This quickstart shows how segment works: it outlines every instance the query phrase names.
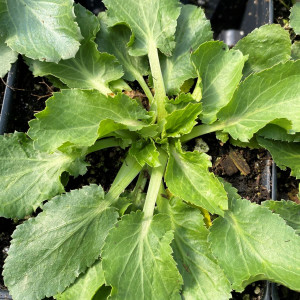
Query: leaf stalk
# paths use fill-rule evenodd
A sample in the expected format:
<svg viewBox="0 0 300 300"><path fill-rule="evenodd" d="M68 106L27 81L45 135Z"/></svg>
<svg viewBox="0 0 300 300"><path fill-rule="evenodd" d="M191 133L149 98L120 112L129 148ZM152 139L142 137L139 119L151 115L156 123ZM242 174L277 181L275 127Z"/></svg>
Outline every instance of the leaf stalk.
<svg viewBox="0 0 300 300"><path fill-rule="evenodd" d="M164 101L165 101L166 93L162 74L161 69L158 53L155 43L150 43L148 54L150 66L153 79L154 87L155 91L154 100L154 104L157 111L157 120L158 122L164 119L167 114Z"/></svg>
<svg viewBox="0 0 300 300"><path fill-rule="evenodd" d="M204 124L199 125L194 127L190 133L182 136L179 140L183 143L188 142L188 141L200 136L206 134L220 130L224 129L224 125L225 124L216 122L210 125Z"/></svg>
<svg viewBox="0 0 300 300"><path fill-rule="evenodd" d="M160 151L160 161L161 165L159 167L153 168L152 167L151 176L148 189L144 207L143 211L144 213L144 219L146 220L150 219L153 215L154 210L156 201L157 199L165 169L167 161L167 155L164 151Z"/></svg>
<svg viewBox="0 0 300 300"><path fill-rule="evenodd" d="M114 203L118 199L120 195L133 180L138 174L141 170L142 168L132 156L128 155L124 161L122 166L117 175L109 191L106 195L105 197L108 202Z"/></svg>

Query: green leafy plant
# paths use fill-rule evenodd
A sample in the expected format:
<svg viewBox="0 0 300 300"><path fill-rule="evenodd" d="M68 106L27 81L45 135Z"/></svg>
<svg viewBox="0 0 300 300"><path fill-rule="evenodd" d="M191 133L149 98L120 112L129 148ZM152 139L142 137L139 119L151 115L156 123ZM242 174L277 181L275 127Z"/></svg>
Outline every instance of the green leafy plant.
<svg viewBox="0 0 300 300"><path fill-rule="evenodd" d="M15 18L23 25L17 26L11 12L13 1L1 0L0 5L0 23L7 22L6 32L1 37L7 48L24 54L34 76L47 76L62 89L47 100L45 110L36 114L27 134L18 132L0 137L0 214L5 217L23 219L41 206L42 212L19 225L15 231L3 272L6 283L14 299L40 299L54 295L57 299L100 299L108 297L115 299L230 299L232 290L241 291L252 281L267 279L300 291L300 268L299 205L283 201L260 206L241 198L233 187L210 172L211 162L207 154L198 150L187 151L183 144L213 131L224 142L228 140L241 145L268 149L279 166L291 168L293 176L300 177L300 60L291 60L291 44L288 33L278 25L267 25L255 30L230 50L223 42L213 41L210 26L201 9L190 5L182 5L176 0L104 0L108 10L96 17L79 5L74 6L74 17L70 1L26 1L16 13L21 15L24 9L26 18ZM119 146L128 149L124 162L108 192L94 184L65 193L62 178L67 173L72 176L82 175L87 171L86 155L106 148ZM129 83L135 81L139 84L148 101L142 103L119 91L130 89ZM40 40L41 46L24 42L50 33L48 41ZM41 28L44 18L53 25L45 34ZM55 20L63 25L53 24L48 6L57 11ZM134 190L125 189L137 177Z"/></svg>

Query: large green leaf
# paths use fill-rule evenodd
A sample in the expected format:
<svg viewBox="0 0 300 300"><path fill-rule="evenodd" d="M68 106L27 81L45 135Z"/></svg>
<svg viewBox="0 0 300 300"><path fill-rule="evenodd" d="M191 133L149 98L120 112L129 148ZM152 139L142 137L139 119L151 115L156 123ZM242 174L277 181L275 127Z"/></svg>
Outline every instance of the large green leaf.
<svg viewBox="0 0 300 300"><path fill-rule="evenodd" d="M300 179L300 143L293 143L269 140L261 137L257 137L257 140L260 145L268 150L271 154L273 159L280 168L284 169L288 166L291 170L291 175L296 177L296 178Z"/></svg>
<svg viewBox="0 0 300 300"><path fill-rule="evenodd" d="M73 0L24 0L21 2L17 0L0 0L0 21L1 29L4 35L7 45L15 51L25 55L30 58L34 59L38 59L42 61L50 61L57 62L61 59L66 59L74 57L79 48L81 36L79 28L74 21Z"/></svg>
<svg viewBox="0 0 300 300"><path fill-rule="evenodd" d="M43 62L37 61L29 61L30 67L35 76L41 76L50 75L57 78L71 88L96 89L105 94L112 92L109 87L110 83L121 78L123 74L122 68L114 56L104 53L100 53L97 49L97 45L93 42L99 29L99 22L96 16L95 16L80 5L75 6L76 19L84 37L78 52L75 57L67 60L63 60L58 63Z"/></svg>
<svg viewBox="0 0 300 300"><path fill-rule="evenodd" d="M291 227L287 226L284 220L266 208L262 207L247 200L232 198L230 201L229 210L225 213L224 218L220 217L215 220L210 230L209 240L211 244L211 248L220 265L232 284L232 288L237 291L241 291L249 284L254 281L266 279L280 283L294 290L300 290L300 238Z"/></svg>
<svg viewBox="0 0 300 300"><path fill-rule="evenodd" d="M192 55L191 59L203 86L202 96L203 110L203 115L201 118L204 123L211 123L216 120L217 112L229 102L242 76L242 70L246 59L240 51L232 50L228 50L228 47L223 42L215 41L203 43Z"/></svg>
<svg viewBox="0 0 300 300"><path fill-rule="evenodd" d="M40 152L34 149L32 140L28 139L24 133L16 133L12 135L0 136L0 215L9 218L21 218L32 213L43 201L65 191L60 179L62 173L66 171L75 176L86 173L86 164L79 156L57 152L50 154Z"/></svg>
<svg viewBox="0 0 300 300"><path fill-rule="evenodd" d="M99 51L115 55L123 67L124 71L124 79L131 81L133 81L145 75L149 72L149 65L146 56L142 57L136 57L129 55L127 45L130 39L131 33L130 29L123 25L117 25L108 29L107 22L107 14L104 12L99 14L99 18L101 26L101 30L97 35L96 42L98 46Z"/></svg>
<svg viewBox="0 0 300 300"><path fill-rule="evenodd" d="M138 130L147 125L141 121L149 118L147 111L142 108L136 101L123 94L119 94L114 97L108 97L97 91L72 89L73 90L63 90L59 93L54 93L54 96L47 100L45 110L35 115L37 119L31 121L30 124L29 136L35 140L35 147L48 151L53 151L63 144L69 142L81 146L92 146L97 139L100 131L107 133L114 129L122 127L131 130Z"/></svg>
<svg viewBox="0 0 300 300"><path fill-rule="evenodd" d="M231 289L230 284L223 271L218 265L211 252L207 238L209 232L204 224L202 215L199 209L190 207L181 200L175 198L170 201L170 208L169 212L174 230L174 239L172 246L174 253L174 257L178 265L179 270L183 278L184 283L182 293L184 299L198 300L225 299L231 298Z"/></svg>
<svg viewBox="0 0 300 300"><path fill-rule="evenodd" d="M103 188L95 185L91 185L54 198L44 206L44 211L35 218L30 219L17 227L13 234L13 238L3 272L6 286L7 286L14 300L25 300L40 299L60 293L77 278L79 274L85 271L87 267L91 266L98 257L108 232L117 221L118 214L115 209L109 207L109 202L105 201Z"/></svg>
<svg viewBox="0 0 300 300"><path fill-rule="evenodd" d="M291 53L291 43L288 31L284 30L280 25L276 24L262 26L255 30L245 37L238 42L234 48L241 51L245 55L249 55L248 59L245 64L245 67L243 71L244 76L248 76L249 74L254 72L258 72L271 67L277 63L284 62L290 59Z"/></svg>
<svg viewBox="0 0 300 300"><path fill-rule="evenodd" d="M300 60L297 61L289 61L283 64L279 64L267 70L251 75L244 81L240 85L234 94L232 99L227 106L222 109L218 115L220 122L220 126L234 138L246 142L253 136L253 134L270 122L276 119L287 119L292 121L292 130L300 132Z"/></svg>
<svg viewBox="0 0 300 300"><path fill-rule="evenodd" d="M197 123L196 120L198 116L202 111L202 103L188 103L184 108L175 110L171 113L165 118L166 122L164 125L163 132L164 135L170 137L180 137L181 135L189 133Z"/></svg>
<svg viewBox="0 0 300 300"><path fill-rule="evenodd" d="M295 33L299 35L300 33L300 3L298 2L296 3L295 3L291 9L290 20L290 26L294 29Z"/></svg>
<svg viewBox="0 0 300 300"><path fill-rule="evenodd" d="M17 53L7 46L4 42L3 36L0 33L0 78L4 77L9 70L10 70L11 64L15 62L17 59Z"/></svg>
<svg viewBox="0 0 300 300"><path fill-rule="evenodd" d="M176 29L175 38L176 45L171 57L161 56L161 67L166 90L168 94L178 94L183 83L188 79L197 77L197 73L195 71L190 59L191 52L198 48L199 45L212 39L212 33L210 23L206 18L202 9L192 5L184 5L182 8L181 13L178 19L178 24Z"/></svg>
<svg viewBox="0 0 300 300"><path fill-rule="evenodd" d="M177 23L176 21L180 13L180 4L178 0L146 0L142 1L130 0L103 0L104 3L108 9L108 25L112 26L119 23L126 23L131 29L134 36L134 40L131 40L131 47L129 51L130 54L136 56L148 55L149 49L158 48L165 54L170 56L175 46L174 37Z"/></svg>
<svg viewBox="0 0 300 300"><path fill-rule="evenodd" d="M170 150L170 155L166 171L165 180L170 192L188 202L206 209L212 213L216 213L220 215L224 215L224 212L227 208L227 196L222 184L218 180L213 173L209 172L208 168L212 166L208 155L196 151L192 152L186 152L182 151L179 142L176 146L172 146Z"/></svg>
<svg viewBox="0 0 300 300"><path fill-rule="evenodd" d="M54 299L61 300L92 300L94 296L100 287L105 283L103 270L102 268L102 264L99 259L93 266L88 269L86 273L80 275L73 284L69 287L61 294L56 295Z"/></svg>
<svg viewBox="0 0 300 300"><path fill-rule="evenodd" d="M286 222L286 223L294 229L299 236L300 234L300 205L294 202L290 201L281 200L281 201L268 200L262 202L261 205L266 207L269 209L274 213L279 214Z"/></svg>
<svg viewBox="0 0 300 300"><path fill-rule="evenodd" d="M102 254L103 259L102 261L106 282L113 287L111 297L111 299L171 299L180 299L179 291L182 283L181 277L176 267L176 264L172 257L172 251L170 244L173 239L170 220L166 215L155 215L151 220L145 220L142 212L137 212L124 216L114 229L111 230L105 242Z"/></svg>

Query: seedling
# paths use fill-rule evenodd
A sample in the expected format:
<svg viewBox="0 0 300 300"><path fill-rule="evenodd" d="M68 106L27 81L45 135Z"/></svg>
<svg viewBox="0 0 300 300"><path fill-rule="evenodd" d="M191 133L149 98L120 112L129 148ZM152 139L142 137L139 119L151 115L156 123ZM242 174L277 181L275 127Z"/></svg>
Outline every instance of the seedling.
<svg viewBox="0 0 300 300"><path fill-rule="evenodd" d="M217 138L244 146L267 148L280 168L290 167L293 176L300 177L300 60L291 60L291 44L288 33L278 25L267 25L255 30L230 50L223 42L213 41L210 26L201 9L190 5L182 5L176 0L103 0L108 10L96 17L79 5L75 5L75 24L70 1L35 1L37 7L27 0L27 7L19 6L30 18L19 20L40 29L33 35L42 45L26 43L32 34L23 27L9 25L13 21L9 1L1 1L0 21L6 20L7 30L2 38L10 48L23 54L35 76L47 76L62 90L47 100L45 110L35 115L27 134L17 132L0 138L0 212L2 217L23 219L41 206L42 212L19 225L14 233L3 274L13 299L42 299L53 295L58 299L91 299L102 285L111 286L110 299L229 299L231 290L241 291L252 282L263 279L277 282L295 290L300 290L300 253L299 220L299 206L288 202L267 202L263 207L241 198L233 187L210 172L210 157L204 152L183 150L185 143L208 133L216 132ZM67 172L72 176L84 175L88 166L84 159L90 153L118 145L128 150L124 163L106 194L101 186L91 185L66 193L60 177ZM131 98L121 91L130 89L129 84L136 81L147 98L146 104ZM51 22L50 7L56 11L58 26ZM131 191L126 189L137 176L136 187ZM54 28L43 27L44 22L50 22Z"/></svg>

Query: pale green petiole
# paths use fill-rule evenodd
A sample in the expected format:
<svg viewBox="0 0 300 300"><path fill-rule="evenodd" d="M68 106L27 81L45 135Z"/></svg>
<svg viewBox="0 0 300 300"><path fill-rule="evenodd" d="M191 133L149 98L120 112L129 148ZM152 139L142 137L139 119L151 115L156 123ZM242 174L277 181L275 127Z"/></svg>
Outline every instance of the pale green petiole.
<svg viewBox="0 0 300 300"><path fill-rule="evenodd" d="M154 98L151 92L151 91L148 86L143 77L139 73L135 73L136 80L137 80L143 90L145 94L149 100L150 105L152 105L154 102Z"/></svg>
<svg viewBox="0 0 300 300"><path fill-rule="evenodd" d="M117 175L108 193L106 194L105 199L109 202L113 203L118 199L120 195L132 181L139 173L140 172L142 168L132 156L128 155L124 161L122 166Z"/></svg>
<svg viewBox="0 0 300 300"><path fill-rule="evenodd" d="M220 130L224 129L224 125L225 124L216 122L210 125L202 124L194 127L190 133L182 136L179 140L183 143L188 141L192 139L200 136L206 134Z"/></svg>
<svg viewBox="0 0 300 300"><path fill-rule="evenodd" d="M116 147L121 146L122 142L120 139L112 138L105 138L107 139L102 139L98 141L95 142L95 144L87 149L86 155L100 150L112 147Z"/></svg>
<svg viewBox="0 0 300 300"><path fill-rule="evenodd" d="M151 172L151 176L149 185L143 211L145 220L146 220L150 219L153 215L154 210L156 201L157 199L165 169L167 161L167 154L161 151L160 152L160 161L161 165L159 167L153 168Z"/></svg>
<svg viewBox="0 0 300 300"><path fill-rule="evenodd" d="M158 122L164 119L166 115L165 105L164 100L165 102L166 93L162 74L161 69L158 53L155 43L150 43L148 54L150 66L153 79L154 87L155 91L154 100L154 105L156 106L157 114L157 120Z"/></svg>

